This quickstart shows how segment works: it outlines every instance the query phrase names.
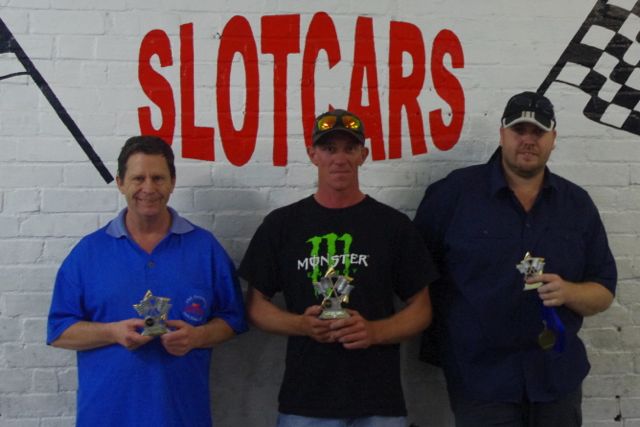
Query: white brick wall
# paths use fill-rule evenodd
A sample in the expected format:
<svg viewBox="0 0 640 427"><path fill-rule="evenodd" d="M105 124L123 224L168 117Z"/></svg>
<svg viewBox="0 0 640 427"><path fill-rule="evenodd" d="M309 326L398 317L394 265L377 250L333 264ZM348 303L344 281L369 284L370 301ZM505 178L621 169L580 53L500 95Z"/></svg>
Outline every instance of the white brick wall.
<svg viewBox="0 0 640 427"><path fill-rule="evenodd" d="M179 179L171 204L193 221L213 231L237 262L266 212L312 193L316 176L305 154L300 118L301 72L306 33L313 14L325 10L336 25L342 60L329 71L324 51L320 53L316 73L316 105L319 111L329 104L346 106L349 94L355 24L359 16L373 19L383 131L387 142L389 86L388 54L390 21L407 22L419 28L426 48L426 79L418 100L422 110L428 154L412 156L406 117L402 121L402 159L366 163L360 180L367 193L412 215L427 185L454 168L486 160L497 144L499 119L507 97L519 90L536 90L592 8L596 0L538 1L533 9L530 1L466 0L309 2L203 1L163 2L112 0L0 1L0 15L113 175L118 150L126 138L139 132L137 108L150 105L154 124L159 125L160 111L145 96L138 81L137 61L142 38L153 29L164 30L170 38L174 65L158 70L173 87L177 111L175 146ZM81 236L106 223L124 204L114 184L106 185L31 79L17 76L0 81L0 427L63 427L74 424L76 377L74 353L44 346L45 322L53 281L58 265ZM640 427L640 290L640 138L590 121L583 116L584 94L555 83L547 93L557 106L559 135L551 166L554 171L584 186L593 196L602 214L620 270L619 292L610 311L586 320L582 334L588 347L593 368L584 385L584 414L587 427ZM222 146L216 108L216 58L224 25L237 14L250 21L260 60L260 118L257 145L249 162L241 167L229 164ZM281 347L271 349L255 363L251 376L231 375L238 358L249 357L241 345L253 349L260 337L253 333L220 348L221 363L213 367L223 379L213 403L220 425L271 425L276 403L274 394L279 378L265 377L260 364L281 368ZM448 56L444 66L459 80L465 95L465 120L460 140L449 152L436 149L429 133L429 110L449 107L436 93L429 68L434 37L443 29L449 29L461 40L465 68L452 69ZM273 55L260 53L261 16L300 13L300 53L288 55L288 166L273 167ZM180 24L194 24L195 100L196 125L215 128L215 162L181 158L179 72ZM451 425L444 389L439 372L409 363L408 399L414 422L422 427ZM232 104L236 128L242 123L245 93L242 61L232 66ZM0 76L23 69L12 54L0 54ZM245 413L233 412L239 389L246 391Z"/></svg>

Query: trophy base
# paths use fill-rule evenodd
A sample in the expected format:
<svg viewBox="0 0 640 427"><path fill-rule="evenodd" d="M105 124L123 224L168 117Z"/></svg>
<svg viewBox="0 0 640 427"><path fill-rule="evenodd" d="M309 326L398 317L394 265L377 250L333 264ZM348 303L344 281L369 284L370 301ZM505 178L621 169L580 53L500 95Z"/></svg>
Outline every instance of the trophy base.
<svg viewBox="0 0 640 427"><path fill-rule="evenodd" d="M543 285L543 282L537 282L535 283L525 283L524 287L523 288L524 291L537 289L538 288Z"/></svg>
<svg viewBox="0 0 640 427"><path fill-rule="evenodd" d="M319 319L328 320L337 319L341 319L350 317L349 313L345 310L325 310L319 315Z"/></svg>
<svg viewBox="0 0 640 427"><path fill-rule="evenodd" d="M162 335L168 332L168 329L164 326L156 326L154 327L146 328L142 331L141 335L145 336L149 336L153 337Z"/></svg>

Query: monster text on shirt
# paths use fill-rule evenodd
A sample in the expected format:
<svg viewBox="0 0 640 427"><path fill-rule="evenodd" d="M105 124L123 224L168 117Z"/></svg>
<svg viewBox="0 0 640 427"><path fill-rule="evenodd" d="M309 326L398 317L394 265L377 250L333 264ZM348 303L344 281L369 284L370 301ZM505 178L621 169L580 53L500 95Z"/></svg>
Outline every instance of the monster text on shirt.
<svg viewBox="0 0 640 427"><path fill-rule="evenodd" d="M368 267L368 262L370 255L364 254L351 253L351 247L353 240L352 234L346 233L342 234L332 233L319 236L313 236L305 241L311 245L311 250L309 256L302 259L297 259L297 270L303 269L308 271L308 276L312 282L317 282L326 271L331 267L339 274L345 276L351 276L357 269L351 268L355 265Z"/></svg>

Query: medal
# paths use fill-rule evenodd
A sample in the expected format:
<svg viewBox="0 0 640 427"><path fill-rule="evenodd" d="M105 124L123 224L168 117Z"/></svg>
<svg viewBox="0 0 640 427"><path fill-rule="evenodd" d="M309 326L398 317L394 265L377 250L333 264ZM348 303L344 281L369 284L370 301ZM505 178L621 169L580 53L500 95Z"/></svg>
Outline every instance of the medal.
<svg viewBox="0 0 640 427"><path fill-rule="evenodd" d="M538 343L543 350L549 350L553 348L556 342L556 336L554 332L547 327L547 323L544 319L543 322L544 328L538 336Z"/></svg>

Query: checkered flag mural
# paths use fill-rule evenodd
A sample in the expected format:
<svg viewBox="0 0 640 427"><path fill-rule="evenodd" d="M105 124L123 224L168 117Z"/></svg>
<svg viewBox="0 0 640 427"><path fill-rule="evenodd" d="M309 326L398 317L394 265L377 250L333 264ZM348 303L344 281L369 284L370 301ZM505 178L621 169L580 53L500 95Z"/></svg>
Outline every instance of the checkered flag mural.
<svg viewBox="0 0 640 427"><path fill-rule="evenodd" d="M71 133L75 139L107 184L113 181L113 177L71 117L61 103L49 85L26 54L1 18L0 19L0 56L9 55L13 54L18 59L24 70L0 75L0 81L21 75L27 75L31 77L63 123Z"/></svg>
<svg viewBox="0 0 640 427"><path fill-rule="evenodd" d="M591 97L582 111L586 117L601 124L640 135L640 1L632 0L599 0L560 58L538 90L543 95L553 82L560 82L579 88Z"/></svg>

